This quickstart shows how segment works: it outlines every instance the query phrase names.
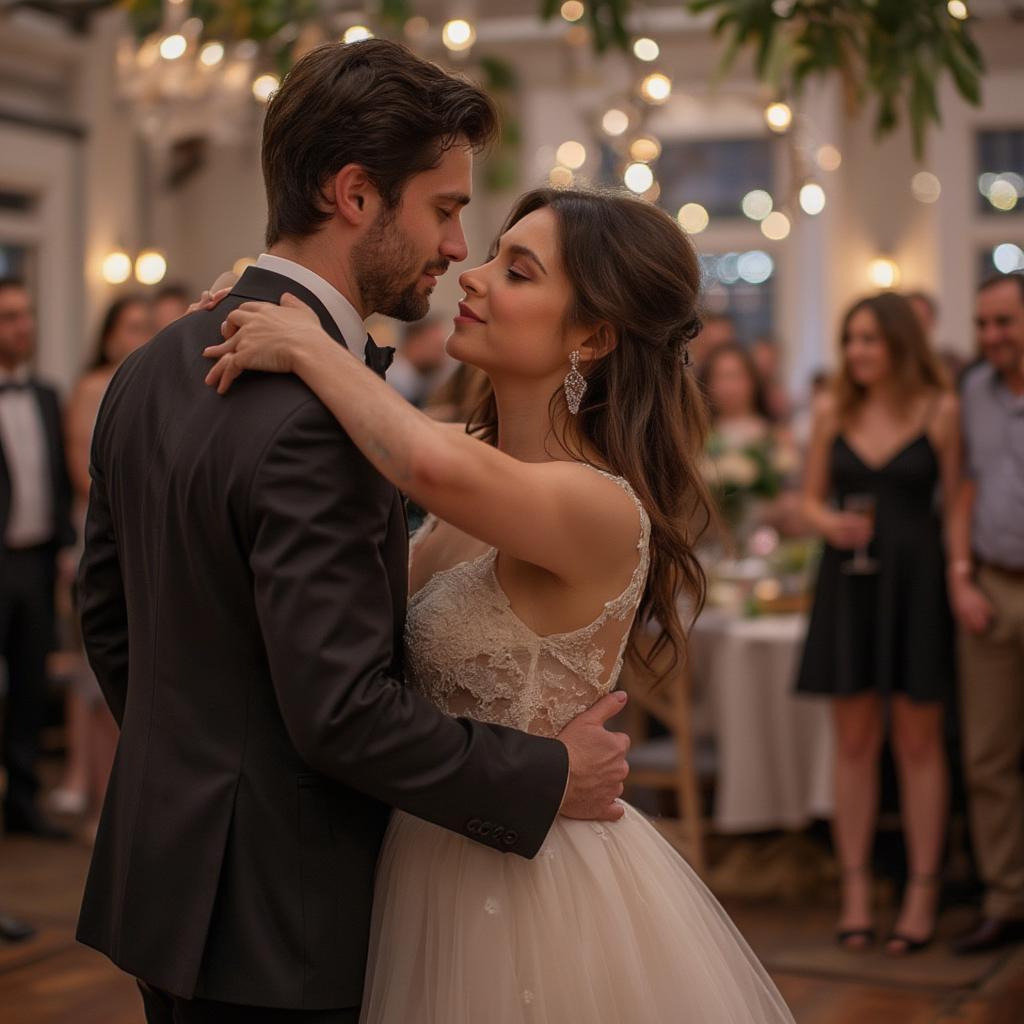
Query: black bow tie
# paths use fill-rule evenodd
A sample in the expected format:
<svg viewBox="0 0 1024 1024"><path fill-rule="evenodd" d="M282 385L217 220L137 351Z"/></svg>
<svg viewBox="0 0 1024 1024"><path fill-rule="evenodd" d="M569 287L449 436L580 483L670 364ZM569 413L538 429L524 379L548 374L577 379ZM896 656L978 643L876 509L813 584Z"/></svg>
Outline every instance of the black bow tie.
<svg viewBox="0 0 1024 1024"><path fill-rule="evenodd" d="M395 349L391 347L382 347L377 345L371 337L367 336L365 351L365 364L383 379L395 356Z"/></svg>
<svg viewBox="0 0 1024 1024"><path fill-rule="evenodd" d="M0 394L17 391L26 391L30 389L30 384L25 381L5 381L0 383Z"/></svg>

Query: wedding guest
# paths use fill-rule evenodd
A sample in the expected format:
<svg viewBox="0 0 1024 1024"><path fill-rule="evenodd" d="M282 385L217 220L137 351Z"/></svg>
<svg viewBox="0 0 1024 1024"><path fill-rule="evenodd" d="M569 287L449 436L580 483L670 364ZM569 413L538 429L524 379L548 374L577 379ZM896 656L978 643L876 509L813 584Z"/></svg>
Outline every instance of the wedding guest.
<svg viewBox="0 0 1024 1024"><path fill-rule="evenodd" d="M916 290L906 293L906 298L912 307L914 314L917 318L926 337L929 341L933 340L938 321L939 311L938 304L934 296L924 290Z"/></svg>
<svg viewBox="0 0 1024 1024"><path fill-rule="evenodd" d="M455 371L428 400L424 411L433 418L441 421L466 424L473 413L482 402L488 391L486 374L469 364L462 363L457 365Z"/></svg>
<svg viewBox="0 0 1024 1024"><path fill-rule="evenodd" d="M172 283L162 286L152 299L152 334L156 333L182 316L187 312L190 301L190 293L183 284Z"/></svg>
<svg viewBox="0 0 1024 1024"><path fill-rule="evenodd" d="M4 815L6 833L27 833L41 838L66 839L69 835L46 820L37 805L39 737L45 714L47 682L46 662L54 634L54 600L58 552L75 540L70 518L70 487L67 475L57 392L37 379L31 369L36 327L31 297L23 281L0 278L0 654L6 662L8 686L3 732L3 762L7 775Z"/></svg>
<svg viewBox="0 0 1024 1024"><path fill-rule="evenodd" d="M149 340L153 333L152 309L146 300L137 295L117 299L108 309L101 324L94 355L88 368L78 382L68 403L66 422L68 465L74 493L74 520L80 527L84 520L90 488L89 463L92 431L101 401L114 372L125 358ZM50 807L61 812L89 813L84 833L87 838L94 835L117 742L117 729L94 677L84 659L68 694L66 708L68 727L68 757L64 781L51 795Z"/></svg>
<svg viewBox="0 0 1024 1024"><path fill-rule="evenodd" d="M702 315L702 323L700 332L690 344L689 353L695 372L700 374L706 361L717 348L723 345L738 344L738 338L734 321L727 313L707 312Z"/></svg>
<svg viewBox="0 0 1024 1024"><path fill-rule="evenodd" d="M773 420L777 422L787 422L792 414L792 402L787 389L781 379L782 371L780 347L772 337L762 335L754 340L751 350L751 354L763 387L766 404Z"/></svg>
<svg viewBox="0 0 1024 1024"><path fill-rule="evenodd" d="M719 494L720 510L733 535L732 540L742 545L745 533L760 525L770 525L789 535L802 529L798 496L790 484L799 468L799 458L787 430L776 426L768 406L763 380L749 351L737 343L725 343L715 349L704 364L700 380L708 403L712 427L707 446L709 482ZM749 491L758 497L756 510L733 508L735 488Z"/></svg>
<svg viewBox="0 0 1024 1024"><path fill-rule="evenodd" d="M738 444L762 440L771 434L773 419L766 396L763 379L751 354L737 342L725 342L716 347L705 359L699 375L708 404L714 430Z"/></svg>
<svg viewBox="0 0 1024 1024"><path fill-rule="evenodd" d="M962 386L965 471L953 509L948 582L959 629L961 723L968 804L975 855L985 889L980 919L953 946L958 954L981 953L1024 938L1024 628L1024 275L1018 273L990 279L981 286L976 301L977 339L986 361L968 374Z"/></svg>
<svg viewBox="0 0 1024 1024"><path fill-rule="evenodd" d="M392 366L388 369L388 382L417 408L424 408L430 398L455 369L457 364L447 356L445 349L446 342L451 330L451 323L435 315L405 326Z"/></svg>
<svg viewBox="0 0 1024 1024"><path fill-rule="evenodd" d="M950 612L946 597L942 526L934 498L940 482L948 509L956 487L960 446L957 401L907 299L890 293L858 301L845 315L841 331L841 361L833 390L818 400L805 470L804 509L807 523L826 540L797 690L832 697L836 740L834 840L841 869L841 909L836 938L847 949L862 949L874 942L870 860L878 808L880 759L885 721L889 722L899 781L909 869L900 911L885 950L895 956L925 948L934 934L947 815L948 775L942 728L944 705L953 690L954 666Z"/></svg>

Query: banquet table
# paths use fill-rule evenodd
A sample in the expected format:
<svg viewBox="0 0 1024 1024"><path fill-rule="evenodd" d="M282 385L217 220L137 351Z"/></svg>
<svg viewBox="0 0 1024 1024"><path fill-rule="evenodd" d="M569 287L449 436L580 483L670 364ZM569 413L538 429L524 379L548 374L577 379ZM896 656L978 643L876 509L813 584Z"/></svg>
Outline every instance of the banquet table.
<svg viewBox="0 0 1024 1024"><path fill-rule="evenodd" d="M713 823L718 832L732 833L802 828L815 818L832 817L833 741L828 701L795 695L794 684L806 631L806 616L798 614L743 617L736 613L709 608L700 616L691 633L691 656L697 730L713 737L716 753Z"/></svg>

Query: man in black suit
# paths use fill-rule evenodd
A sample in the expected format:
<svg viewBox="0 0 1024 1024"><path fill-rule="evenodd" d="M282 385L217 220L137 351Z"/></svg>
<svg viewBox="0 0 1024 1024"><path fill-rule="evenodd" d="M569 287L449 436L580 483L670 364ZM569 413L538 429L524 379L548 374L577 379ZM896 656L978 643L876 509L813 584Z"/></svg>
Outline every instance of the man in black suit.
<svg viewBox="0 0 1024 1024"><path fill-rule="evenodd" d="M54 639L54 596L58 550L74 541L70 518L71 491L66 467L58 393L33 377L29 365L35 346L35 323L30 295L21 280L0 278L0 656L6 661L8 688L3 735L3 759L7 774L4 816L6 834L25 833L45 838L67 838L67 834L44 819L35 802L39 785L36 769L39 734L44 720L46 697L46 658Z"/></svg>
<svg viewBox="0 0 1024 1024"><path fill-rule="evenodd" d="M321 46L298 62L268 109L262 149L269 210L268 251L215 310L186 315L125 361L108 390L94 436L91 498L80 584L83 632L91 663L122 730L83 905L78 936L138 977L150 1021L356 1021L362 994L375 863L392 805L503 852L533 857L557 814L613 818L625 768L625 742L588 719L570 725L558 741L446 716L402 684L402 646L407 588L407 536L401 496L370 465L315 396L296 377L252 374L225 399L206 386L203 348L217 340L225 314L248 299L277 301L288 291L313 307L326 331L383 373L388 356L367 337L362 321L374 310L413 320L425 314L436 277L467 254L458 214L469 198L472 153L495 134L495 111L483 93L388 42Z"/></svg>

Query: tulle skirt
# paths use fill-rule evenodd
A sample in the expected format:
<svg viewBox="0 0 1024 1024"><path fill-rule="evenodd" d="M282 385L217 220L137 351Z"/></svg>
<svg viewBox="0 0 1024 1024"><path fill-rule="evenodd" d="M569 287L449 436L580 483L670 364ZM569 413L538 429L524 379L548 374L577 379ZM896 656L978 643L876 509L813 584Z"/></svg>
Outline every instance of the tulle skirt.
<svg viewBox="0 0 1024 1024"><path fill-rule="evenodd" d="M738 931L696 874L640 813L627 805L625 817L612 825L557 819L541 851L533 861L497 853L458 835L396 811L379 862L368 968L361 1024L763 1024L794 1021L778 991Z"/></svg>

